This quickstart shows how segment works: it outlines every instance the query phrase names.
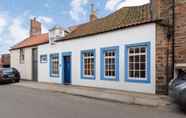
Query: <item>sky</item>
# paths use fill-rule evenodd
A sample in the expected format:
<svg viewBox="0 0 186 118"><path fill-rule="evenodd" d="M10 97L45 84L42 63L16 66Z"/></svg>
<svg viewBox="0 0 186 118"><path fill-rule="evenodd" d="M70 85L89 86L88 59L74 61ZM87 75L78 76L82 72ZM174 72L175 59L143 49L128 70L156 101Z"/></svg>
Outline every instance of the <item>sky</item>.
<svg viewBox="0 0 186 118"><path fill-rule="evenodd" d="M50 29L56 25L59 25L65 28L75 25L83 23L88 22L89 18L90 10L90 5L93 3L97 11L97 14L99 18L106 16L111 13L123 7L130 6L135 6L145 4L149 2L149 0L0 0L0 54L7 53L10 48L11 47L17 43L23 40L27 37L29 36L30 20L31 18L36 17L42 24L42 31L43 33L48 32L48 29Z"/></svg>

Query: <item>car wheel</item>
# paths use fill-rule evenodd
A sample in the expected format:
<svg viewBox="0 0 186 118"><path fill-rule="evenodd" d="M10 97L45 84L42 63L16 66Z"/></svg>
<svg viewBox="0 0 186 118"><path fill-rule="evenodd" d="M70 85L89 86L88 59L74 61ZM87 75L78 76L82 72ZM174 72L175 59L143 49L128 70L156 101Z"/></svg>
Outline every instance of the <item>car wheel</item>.
<svg viewBox="0 0 186 118"><path fill-rule="evenodd" d="M19 82L21 80L17 79L16 82Z"/></svg>
<svg viewBox="0 0 186 118"><path fill-rule="evenodd" d="M12 79L12 83L15 83L15 81L16 80Z"/></svg>

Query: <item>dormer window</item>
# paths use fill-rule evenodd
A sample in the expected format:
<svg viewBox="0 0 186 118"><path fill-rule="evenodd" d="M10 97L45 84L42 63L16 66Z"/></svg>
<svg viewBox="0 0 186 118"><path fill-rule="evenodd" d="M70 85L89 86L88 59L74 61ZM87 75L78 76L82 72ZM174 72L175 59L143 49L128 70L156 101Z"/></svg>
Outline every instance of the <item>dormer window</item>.
<svg viewBox="0 0 186 118"><path fill-rule="evenodd" d="M56 41L57 40L62 39L60 38L64 37L65 33L65 30L59 26L56 26L50 30L49 31L49 41L51 45L54 45Z"/></svg>

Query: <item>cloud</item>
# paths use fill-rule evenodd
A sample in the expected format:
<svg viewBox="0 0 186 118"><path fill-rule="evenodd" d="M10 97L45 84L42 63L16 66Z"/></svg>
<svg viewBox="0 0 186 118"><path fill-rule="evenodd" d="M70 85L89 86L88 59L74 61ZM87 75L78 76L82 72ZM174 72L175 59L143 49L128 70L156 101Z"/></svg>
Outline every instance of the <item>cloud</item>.
<svg viewBox="0 0 186 118"><path fill-rule="evenodd" d="M150 0L107 0L105 7L106 10L109 11L114 11L119 9L123 7L132 6L137 6L145 4L150 2Z"/></svg>
<svg viewBox="0 0 186 118"><path fill-rule="evenodd" d="M0 13L0 47L0 54L5 53L7 53L10 48L11 47L23 40L27 37L29 36L30 20L31 16L32 16L29 11L25 11L24 13L15 17L14 17L10 15L5 15L2 13ZM49 23L53 23L53 19L49 17L45 16L40 16L39 15L38 20L42 22L42 31L44 32L48 32L49 27L51 24Z"/></svg>
<svg viewBox="0 0 186 118"><path fill-rule="evenodd" d="M40 22L48 23L52 23L53 21L54 20L50 17L46 16L39 16L38 19Z"/></svg>
<svg viewBox="0 0 186 118"><path fill-rule="evenodd" d="M137 6L149 3L151 1L147 0L126 0L122 2L117 6L116 10L117 9L119 9L126 6Z"/></svg>
<svg viewBox="0 0 186 118"><path fill-rule="evenodd" d="M8 31L10 38L11 36L11 41L16 42L16 43L22 40L28 36L28 34L29 30L24 26L24 20L22 20L22 17L17 17L12 20L12 24L11 24L8 29L9 33Z"/></svg>
<svg viewBox="0 0 186 118"><path fill-rule="evenodd" d="M48 32L49 26L50 28L53 24L54 26L54 22L53 18L46 16L39 16L38 19L42 24L42 32L44 33Z"/></svg>
<svg viewBox="0 0 186 118"><path fill-rule="evenodd" d="M110 11L114 11L116 7L122 0L107 0L105 7L106 10Z"/></svg>
<svg viewBox="0 0 186 118"><path fill-rule="evenodd" d="M88 4L89 0L72 0L70 4L71 8L71 10L69 12L72 19L77 22L81 19L80 18L84 17L86 14L86 12L84 8L83 7Z"/></svg>
<svg viewBox="0 0 186 118"><path fill-rule="evenodd" d="M30 14L29 19L33 19L35 16L36 18L40 23L41 21L42 27L42 33L44 33L48 32L48 29L52 27L54 24L55 23L53 18L52 18L48 16L37 16L31 15Z"/></svg>
<svg viewBox="0 0 186 118"><path fill-rule="evenodd" d="M24 26L24 22L23 17L14 17L16 18L10 17L8 17L4 20L6 20L6 27L3 28L3 33L2 31L0 41L2 42L0 46L0 54L5 53L7 53L10 47L11 47L17 43L21 41L26 37L27 37L28 33L28 31L26 27Z"/></svg>
<svg viewBox="0 0 186 118"><path fill-rule="evenodd" d="M5 14L0 14L0 35L2 33L6 25L8 24L6 18Z"/></svg>

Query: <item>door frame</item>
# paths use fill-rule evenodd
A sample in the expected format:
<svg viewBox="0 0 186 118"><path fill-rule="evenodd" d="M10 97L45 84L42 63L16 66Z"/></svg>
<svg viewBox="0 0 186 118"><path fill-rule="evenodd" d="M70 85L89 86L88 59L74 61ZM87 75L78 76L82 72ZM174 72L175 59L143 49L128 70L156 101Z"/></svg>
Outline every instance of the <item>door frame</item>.
<svg viewBox="0 0 186 118"><path fill-rule="evenodd" d="M70 75L71 73L70 78L70 83L69 84L73 83L72 82L72 52L62 52L61 60L62 64L61 68L62 72L61 71L62 77L61 75L62 79L62 82L60 83L65 84L64 81L64 57L66 56L70 56L71 60L70 61L71 64L69 65L71 66L70 69Z"/></svg>
<svg viewBox="0 0 186 118"><path fill-rule="evenodd" d="M36 47L32 48L32 81L36 81L37 83L38 79L38 49L39 48ZM33 51L36 50L37 52L37 56L36 54L37 58L37 75L35 79L34 78L34 56Z"/></svg>

